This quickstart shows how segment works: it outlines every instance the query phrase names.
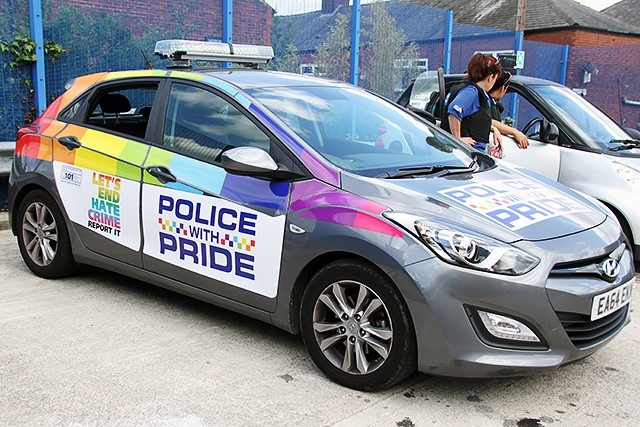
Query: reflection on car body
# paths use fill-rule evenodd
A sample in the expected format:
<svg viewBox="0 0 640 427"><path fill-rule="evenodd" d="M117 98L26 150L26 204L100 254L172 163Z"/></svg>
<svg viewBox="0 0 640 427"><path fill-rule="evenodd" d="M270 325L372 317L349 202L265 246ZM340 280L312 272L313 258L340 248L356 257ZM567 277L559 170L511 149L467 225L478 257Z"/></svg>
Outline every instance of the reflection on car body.
<svg viewBox="0 0 640 427"><path fill-rule="evenodd" d="M36 121L19 132L10 180L10 217L25 263L36 275L51 278L72 274L78 262L112 270L260 319L302 336L313 360L324 373L342 385L365 390L379 389L396 383L416 370L436 375L472 377L514 376L535 373L585 357L612 340L629 320L629 298L614 306L601 318L600 302L613 294L630 295L634 278L632 254L613 215L599 203L530 171L514 169L470 148L394 104L352 85L292 74L237 68L205 70L172 69L100 73L79 77ZM197 58L230 61L228 44L169 41L159 43L159 53L180 60L185 53ZM234 59L257 63L272 55L269 47L234 46Z"/></svg>

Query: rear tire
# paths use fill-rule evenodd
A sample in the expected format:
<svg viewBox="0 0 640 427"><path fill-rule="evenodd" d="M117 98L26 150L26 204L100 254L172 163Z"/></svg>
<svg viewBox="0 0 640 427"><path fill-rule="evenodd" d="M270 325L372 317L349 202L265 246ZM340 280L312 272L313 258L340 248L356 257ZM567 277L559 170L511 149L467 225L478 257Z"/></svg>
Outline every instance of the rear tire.
<svg viewBox="0 0 640 427"><path fill-rule="evenodd" d="M332 380L347 387L359 390L377 390L389 387L403 380L416 370L417 350L414 330L407 307L388 277L371 266L354 260L345 260L331 263L323 268L311 279L302 299L300 316L303 339L310 355L318 367Z"/></svg>
<svg viewBox="0 0 640 427"><path fill-rule="evenodd" d="M17 236L19 248L23 259L30 270L38 276L51 279L71 275L75 270L77 265L72 255L70 241L67 227L60 209L52 197L43 190L34 190L26 195L19 206L18 215L18 231Z"/></svg>

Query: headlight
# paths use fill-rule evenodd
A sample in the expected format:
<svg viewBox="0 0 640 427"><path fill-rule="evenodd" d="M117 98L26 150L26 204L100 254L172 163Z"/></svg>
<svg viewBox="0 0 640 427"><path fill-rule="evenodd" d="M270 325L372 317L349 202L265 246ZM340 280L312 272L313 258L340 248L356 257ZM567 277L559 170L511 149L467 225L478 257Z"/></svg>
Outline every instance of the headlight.
<svg viewBox="0 0 640 427"><path fill-rule="evenodd" d="M389 218L398 222L410 231L415 231L424 243L440 258L448 263L483 271L508 275L520 275L529 272L541 261L537 258L508 244L486 237L459 230L447 225L441 225L425 219L417 218L411 215L392 213L386 213ZM413 217L413 224L408 223Z"/></svg>
<svg viewBox="0 0 640 427"><path fill-rule="evenodd" d="M633 184L640 184L640 172L624 164L614 161L613 160L612 164L618 175L627 181Z"/></svg>
<svg viewBox="0 0 640 427"><path fill-rule="evenodd" d="M512 246L486 238L468 234L424 220L416 220L415 227L426 244L444 260L456 264L480 270L510 275L519 275L528 272L538 264L538 259Z"/></svg>

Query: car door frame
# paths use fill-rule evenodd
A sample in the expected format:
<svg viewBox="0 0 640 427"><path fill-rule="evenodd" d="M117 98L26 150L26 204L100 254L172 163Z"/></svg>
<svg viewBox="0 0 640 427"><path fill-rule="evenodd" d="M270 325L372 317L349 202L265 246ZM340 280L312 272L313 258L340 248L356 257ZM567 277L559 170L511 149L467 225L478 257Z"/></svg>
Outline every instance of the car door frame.
<svg viewBox="0 0 640 427"><path fill-rule="evenodd" d="M153 107L157 106L164 81L158 77L144 76L146 77L134 77L118 80L104 80L95 84L77 98L83 98L71 103L61 111L58 117L62 116L78 102L82 104L75 116L83 120L61 120L66 124L62 130L55 135L54 142L55 147L54 154L54 161L67 162L72 156L74 160L78 150L88 150L98 155L140 170L139 176L136 180L127 179L137 184L136 207L140 204L142 168L151 145L148 139L153 124L148 120L145 136L142 138L89 124L87 120L91 102L99 92L107 90L111 91L119 87L125 88L144 85L157 85ZM58 188L58 192L61 200L74 229L86 248L95 253L138 267L142 266L140 251L142 244L141 220L139 207L133 208L129 216L135 215L135 219L127 219L131 222L136 221L138 226L135 232L137 236L137 245L130 244L126 245L119 244L115 239L101 234L82 225L77 220L78 215L72 215L70 211L72 207L65 204L65 198ZM105 133L111 137L126 140L125 144L140 144L139 164L98 149L84 145L78 140L79 146L61 147L60 138L64 137L72 127ZM101 172L96 179L95 173L90 177L84 178L99 187ZM74 164L68 166L80 171ZM108 177L114 174L105 173L104 178Z"/></svg>
<svg viewBox="0 0 640 427"><path fill-rule="evenodd" d="M525 167L543 175L555 181L559 180L562 164L562 150L560 149L558 141L549 141L541 139L528 138L529 142L529 147L523 150L518 147L517 143L509 144L503 143L503 159L516 165ZM550 119L549 112L540 102L539 97L524 85L516 81L512 81L509 86L507 93L524 99L541 114L541 117L552 123L556 123Z"/></svg>
<svg viewBox="0 0 640 427"><path fill-rule="evenodd" d="M561 161L561 153L558 145L552 142L529 139L530 145L526 150L521 150L515 141L511 141L509 137L505 137L503 144L503 155L504 161L509 162L516 166L526 167L551 179L557 182L560 175ZM439 73L434 79L438 79L439 85L439 94L437 99L430 99L425 108L432 106L437 102L437 106L441 109L445 103L441 98L443 93L447 93L453 85L462 81L463 75L447 75L442 78ZM535 98L531 99L535 94L533 94L520 84L518 83L509 86L508 93L512 93L518 96L522 96L545 117L549 116L547 111L541 109L539 99ZM439 118L442 113L435 110L435 116ZM550 167L551 164L548 158L553 158L553 166ZM531 160L537 158L539 161ZM531 157L533 152L535 157Z"/></svg>
<svg viewBox="0 0 640 427"><path fill-rule="evenodd" d="M145 163L145 169L154 166L149 161L153 162L152 150L163 150L190 159L195 163L200 162L205 165L219 168L223 171L222 166L172 149L163 145L164 123L173 84L184 84L206 90L230 103L256 126L270 141L270 148L274 150L270 154L278 163L286 163L288 168L299 170L304 180L312 176L304 165L274 133L240 102L228 93L204 82L168 75L162 89L158 96L161 101L160 107L151 113L150 122L154 124L148 141L152 144L150 155ZM154 273L178 282L183 286L191 289L195 292L204 292L241 303L268 312L276 312L280 284L278 279L276 294L272 296L266 296L190 270L186 268L165 263L157 257L145 253L145 221L142 202L141 205L141 219L143 232L141 253L143 268ZM177 177L179 183L190 187L196 193L229 203L243 205L240 201L231 200L197 185L191 185ZM263 178L253 178L265 182L288 182L286 201L278 214L282 216L286 226L292 187L291 181L268 181ZM280 249L280 257L277 268L280 272L284 248L285 226L283 226ZM142 184L143 201L145 189L145 178ZM143 171L146 178L150 176L148 171ZM149 225L154 221L147 219ZM263 213L269 212L266 208Z"/></svg>

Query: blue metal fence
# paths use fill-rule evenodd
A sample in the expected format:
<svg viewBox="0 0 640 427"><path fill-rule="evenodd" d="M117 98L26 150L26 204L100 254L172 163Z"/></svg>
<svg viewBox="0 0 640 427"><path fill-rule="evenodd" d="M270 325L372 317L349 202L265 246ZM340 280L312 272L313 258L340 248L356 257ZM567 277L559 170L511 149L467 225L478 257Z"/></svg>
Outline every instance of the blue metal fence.
<svg viewBox="0 0 640 427"><path fill-rule="evenodd" d="M9 64L13 61L11 53L7 51L0 51L0 60L2 65L0 69L0 89L1 93L0 118L0 140L12 140L15 136L18 127L23 124L27 113L31 102L30 94L31 86L31 70L27 67L13 67ZM14 40L16 35L21 34L25 36L29 35L27 2L11 2L9 6L5 4L4 12L0 12L0 42L8 42Z"/></svg>
<svg viewBox="0 0 640 427"><path fill-rule="evenodd" d="M557 82L561 82L564 78L563 71L563 53L565 49L565 45L560 45L524 40L524 51L526 52L525 65L522 74L541 78Z"/></svg>
<svg viewBox="0 0 640 427"><path fill-rule="evenodd" d="M315 10L290 16L275 14L268 4L290 2L292 8L300 3L294 0L234 0L232 9L222 7L231 5L231 0L215 0L205 3L195 0L158 0L148 3L149 10L140 10L140 2L131 0L42 0L42 22L44 41L52 40L67 50L59 58L45 57L46 92L45 99L48 104L63 91L64 83L75 76L93 72L143 68L160 64L152 52L155 41L162 38L231 39L235 42L261 44L283 43L276 51L276 62L284 57L286 42L296 44L298 72L310 71L318 48L324 41L339 13L346 13L351 24L352 7L341 6L335 13L321 13L319 3ZM475 52L513 52L516 48L516 32L452 23L450 11L397 1L387 1L384 6L408 42L415 43L419 56L429 70L447 66L452 73L464 72L469 58ZM569 55L566 46L534 42L524 40L525 64L522 74L545 78L576 87L585 84L577 82L589 63L599 64L599 57L610 57L612 48L608 48L608 53L572 48ZM13 140L19 127L33 117L33 85L30 65L10 68L11 54L0 51L2 103L0 107L0 140ZM591 65L600 72L589 84L587 97L597 104L606 97L603 108L618 120L635 125L639 121L637 107L633 102L640 101L640 93L634 82L638 81L636 71L618 70L620 75L611 75L609 66ZM0 13L0 41L11 42L17 35L30 35L27 2L5 1L5 11ZM361 0L362 28L366 27L371 6L370 1ZM631 103L610 105L611 94L619 91ZM617 86L599 90L596 86L605 80L617 82ZM366 50L368 41L366 34L360 33L360 45ZM345 34L351 40L353 32L350 25ZM369 56L360 55L359 67ZM360 72L358 84L367 84ZM345 5L345 1L336 0L332 3Z"/></svg>

